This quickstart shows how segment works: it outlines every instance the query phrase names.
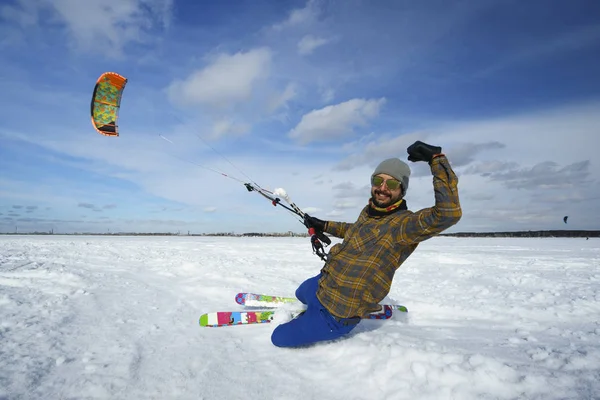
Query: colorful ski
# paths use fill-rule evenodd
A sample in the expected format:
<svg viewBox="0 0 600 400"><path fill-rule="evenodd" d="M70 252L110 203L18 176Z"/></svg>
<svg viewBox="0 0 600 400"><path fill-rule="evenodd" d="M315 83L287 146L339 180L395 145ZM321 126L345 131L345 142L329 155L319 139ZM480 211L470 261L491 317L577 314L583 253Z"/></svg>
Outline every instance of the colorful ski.
<svg viewBox="0 0 600 400"><path fill-rule="evenodd" d="M274 296L250 293L244 292L236 294L235 300L237 304L246 306L257 307L264 307L275 308L289 303L300 302L294 297L288 297ZM405 306L399 305L391 305L390 303L389 308L404 312L408 312L408 310Z"/></svg>
<svg viewBox="0 0 600 400"><path fill-rule="evenodd" d="M235 298L236 303L241 305L255 307L276 307L287 303L291 303L298 302L297 298L291 297L287 297L273 296L250 293L242 293L237 294Z"/></svg>
<svg viewBox="0 0 600 400"><path fill-rule="evenodd" d="M208 313L201 315L199 320L200 326L207 327L216 327L265 323L269 323L273 320L276 310L266 310L264 311L242 311L216 312ZM394 310L398 310L402 312L407 312L406 307L399 305L383 305L380 312L370 314L363 319L390 319ZM292 317L294 318L301 314L304 310L292 311Z"/></svg>
<svg viewBox="0 0 600 400"><path fill-rule="evenodd" d="M201 315L199 319L200 326L216 327L223 326L227 326L247 324L268 323L272 321L275 313L275 311L271 310L269 311L243 311L221 312L214 312Z"/></svg>

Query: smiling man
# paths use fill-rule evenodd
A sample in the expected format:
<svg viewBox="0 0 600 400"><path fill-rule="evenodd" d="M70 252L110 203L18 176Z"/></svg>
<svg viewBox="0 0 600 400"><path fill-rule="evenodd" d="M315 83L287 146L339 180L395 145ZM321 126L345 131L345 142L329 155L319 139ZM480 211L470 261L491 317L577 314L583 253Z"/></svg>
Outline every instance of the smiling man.
<svg viewBox="0 0 600 400"><path fill-rule="evenodd" d="M278 326L273 332L271 340L274 345L281 347L296 347L339 338L350 333L365 316L380 309L379 303L389 293L395 272L417 247L419 243L437 235L457 223L462 216L457 189L458 180L440 147L430 145L417 141L407 149L408 159L413 162L429 162L433 176L435 206L414 212L409 211L404 199L409 185L410 167L398 158L391 158L381 162L371 176L371 198L354 223L326 221L306 215L304 225L343 239L341 243L334 245L331 249L326 262L318 275L303 282L296 291L296 297L307 306L306 311L297 318Z"/></svg>
<svg viewBox="0 0 600 400"><path fill-rule="evenodd" d="M371 202L374 207L378 208L397 207L402 204L402 199L407 190L410 174L410 169L407 164L396 158L391 158L380 163L372 175L371 180Z"/></svg>

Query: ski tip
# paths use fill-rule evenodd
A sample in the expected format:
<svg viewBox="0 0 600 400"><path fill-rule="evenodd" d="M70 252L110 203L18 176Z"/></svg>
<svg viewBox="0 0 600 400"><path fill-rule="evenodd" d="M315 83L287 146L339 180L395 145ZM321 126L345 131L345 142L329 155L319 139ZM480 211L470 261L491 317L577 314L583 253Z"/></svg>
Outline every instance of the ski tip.
<svg viewBox="0 0 600 400"><path fill-rule="evenodd" d="M200 316L199 321L200 326L204 327L208 325L208 314L204 314Z"/></svg>
<svg viewBox="0 0 600 400"><path fill-rule="evenodd" d="M236 293L235 299L236 303L240 305L245 305L245 303L246 297L244 293L238 293L237 295Z"/></svg>
<svg viewBox="0 0 600 400"><path fill-rule="evenodd" d="M402 305L398 305L397 307L396 305L396 309L401 312L408 312L408 311L407 307L406 307Z"/></svg>

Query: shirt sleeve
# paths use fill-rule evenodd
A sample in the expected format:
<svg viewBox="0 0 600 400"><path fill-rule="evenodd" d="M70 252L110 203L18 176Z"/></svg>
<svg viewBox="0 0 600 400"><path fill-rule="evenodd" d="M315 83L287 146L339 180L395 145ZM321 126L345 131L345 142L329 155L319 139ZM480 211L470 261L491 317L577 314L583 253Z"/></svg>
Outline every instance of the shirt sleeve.
<svg viewBox="0 0 600 400"><path fill-rule="evenodd" d="M324 231L326 233L328 233L338 238L344 238L347 231L354 224L350 223L330 221L327 221Z"/></svg>
<svg viewBox="0 0 600 400"><path fill-rule="evenodd" d="M435 236L454 225L459 221L462 215L462 211L460 206L457 186L458 179L445 156L441 155L433 159L431 163L431 169L433 176L433 182L435 201L435 205L430 208L426 208L413 213L403 220L399 227L396 236L398 242L408 244L412 244L421 242Z"/></svg>

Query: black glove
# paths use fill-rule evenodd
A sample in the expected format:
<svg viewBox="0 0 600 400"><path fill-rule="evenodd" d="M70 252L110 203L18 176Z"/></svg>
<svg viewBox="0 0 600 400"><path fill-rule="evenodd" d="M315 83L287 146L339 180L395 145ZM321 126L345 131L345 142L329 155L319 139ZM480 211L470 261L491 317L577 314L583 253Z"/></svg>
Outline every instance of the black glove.
<svg viewBox="0 0 600 400"><path fill-rule="evenodd" d="M416 141L416 142L407 148L408 160L413 162L424 161L431 163L434 155L441 153L442 149L438 146L432 146L427 144L420 141Z"/></svg>
<svg viewBox="0 0 600 400"><path fill-rule="evenodd" d="M314 217L312 217L308 214L304 213L304 224L308 229L313 228L318 231L323 232L325 228L326 223L327 222Z"/></svg>

